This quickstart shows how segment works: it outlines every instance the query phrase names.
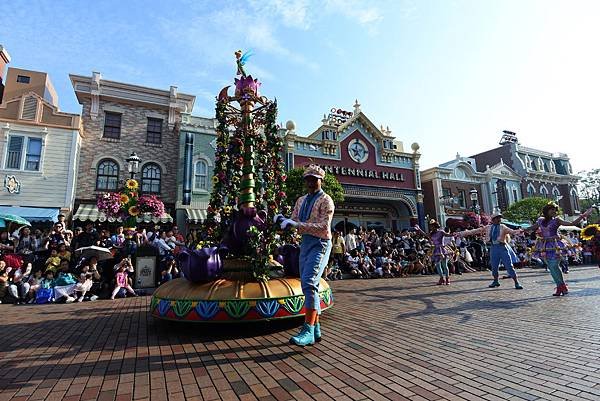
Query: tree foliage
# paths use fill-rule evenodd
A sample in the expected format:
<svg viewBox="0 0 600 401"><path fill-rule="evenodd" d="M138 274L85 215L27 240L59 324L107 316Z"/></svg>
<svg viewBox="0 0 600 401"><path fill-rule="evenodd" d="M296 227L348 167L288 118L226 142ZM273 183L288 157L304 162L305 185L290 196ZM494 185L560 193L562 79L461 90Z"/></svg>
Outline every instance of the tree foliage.
<svg viewBox="0 0 600 401"><path fill-rule="evenodd" d="M286 183L286 192L289 205L293 208L297 199L306 193L303 176L304 170L303 168L294 168L288 172ZM344 201L344 191L342 186L334 175L330 173L326 173L325 177L322 184L322 188L324 192L331 196L335 204L340 203Z"/></svg>
<svg viewBox="0 0 600 401"><path fill-rule="evenodd" d="M550 200L546 198L538 197L531 197L523 199L512 204L503 214L507 219L517 223L534 223L541 215L542 209ZM559 215L563 212L559 210Z"/></svg>
<svg viewBox="0 0 600 401"><path fill-rule="evenodd" d="M590 201L590 205L593 204L600 204L600 168L596 168L598 169L594 169L580 172L581 178L578 184L579 194L580 199L586 199Z"/></svg>
<svg viewBox="0 0 600 401"><path fill-rule="evenodd" d="M596 206L587 220L588 224L596 224L600 222L600 215L599 211L598 206L600 206L598 203L594 203L591 199L580 199L580 208L582 212L588 210L591 206Z"/></svg>
<svg viewBox="0 0 600 401"><path fill-rule="evenodd" d="M578 189L580 201L580 207L581 211L586 211L589 207L600 205L600 168L579 172L581 178L578 184ZM598 209L596 207L588 219L588 223L598 223L600 220L600 214Z"/></svg>

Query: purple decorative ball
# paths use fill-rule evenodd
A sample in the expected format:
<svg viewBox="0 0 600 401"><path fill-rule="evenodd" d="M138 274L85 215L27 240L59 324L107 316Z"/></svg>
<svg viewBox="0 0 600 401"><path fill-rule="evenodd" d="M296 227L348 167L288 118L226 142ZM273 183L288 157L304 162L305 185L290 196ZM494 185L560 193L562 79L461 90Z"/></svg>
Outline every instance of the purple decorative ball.
<svg viewBox="0 0 600 401"><path fill-rule="evenodd" d="M178 259L180 263L183 274L186 279L194 283L210 281L215 279L221 274L222 268L222 263L217 247L209 247L196 250L192 250L185 248L178 254Z"/></svg>

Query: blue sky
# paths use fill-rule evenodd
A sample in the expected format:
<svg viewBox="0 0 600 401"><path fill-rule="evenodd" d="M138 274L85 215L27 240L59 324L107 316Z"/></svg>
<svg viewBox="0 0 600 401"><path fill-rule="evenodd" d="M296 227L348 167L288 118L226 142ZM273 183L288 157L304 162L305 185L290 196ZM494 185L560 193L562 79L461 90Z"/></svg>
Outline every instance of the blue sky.
<svg viewBox="0 0 600 401"><path fill-rule="evenodd" d="M62 110L80 112L68 78L69 73L88 75L97 70L107 79L166 89L176 84L181 92L197 95L194 115L213 116L214 97L222 87L231 83L235 73L234 50L251 48L254 54L246 70L263 82L262 94L279 99L280 121L295 120L299 134L308 135L319 126L322 115L334 106L350 110L356 98L361 103L363 112L377 125L387 125L408 150L412 142L419 142L423 154L422 167L427 168L454 158L456 153L467 156L496 146L504 128L518 133L522 145L569 154L575 171L599 167L600 123L600 54L596 49L600 31L600 1L393 0L197 1L61 1L11 0L2 5L0 41L12 56L11 66L49 72L58 92Z"/></svg>

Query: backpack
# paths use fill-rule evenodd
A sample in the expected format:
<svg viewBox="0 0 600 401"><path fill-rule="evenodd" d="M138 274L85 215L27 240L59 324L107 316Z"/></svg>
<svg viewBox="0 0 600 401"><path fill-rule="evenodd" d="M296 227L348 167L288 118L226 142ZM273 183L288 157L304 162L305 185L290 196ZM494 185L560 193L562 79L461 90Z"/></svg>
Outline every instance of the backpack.
<svg viewBox="0 0 600 401"><path fill-rule="evenodd" d="M39 288L36 292L36 298L35 300L36 304L44 304L52 302L52 301L54 297L54 292L53 288Z"/></svg>

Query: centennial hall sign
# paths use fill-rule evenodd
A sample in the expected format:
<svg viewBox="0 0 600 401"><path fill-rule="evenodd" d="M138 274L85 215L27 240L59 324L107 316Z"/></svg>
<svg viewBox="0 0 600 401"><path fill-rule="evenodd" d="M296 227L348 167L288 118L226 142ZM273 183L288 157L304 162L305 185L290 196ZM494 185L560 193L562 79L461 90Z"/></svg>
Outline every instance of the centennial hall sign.
<svg viewBox="0 0 600 401"><path fill-rule="evenodd" d="M377 179L405 182L405 179L402 173L382 171L378 170L355 168L323 165L325 166L322 166L325 171L331 173L335 175L357 177Z"/></svg>

